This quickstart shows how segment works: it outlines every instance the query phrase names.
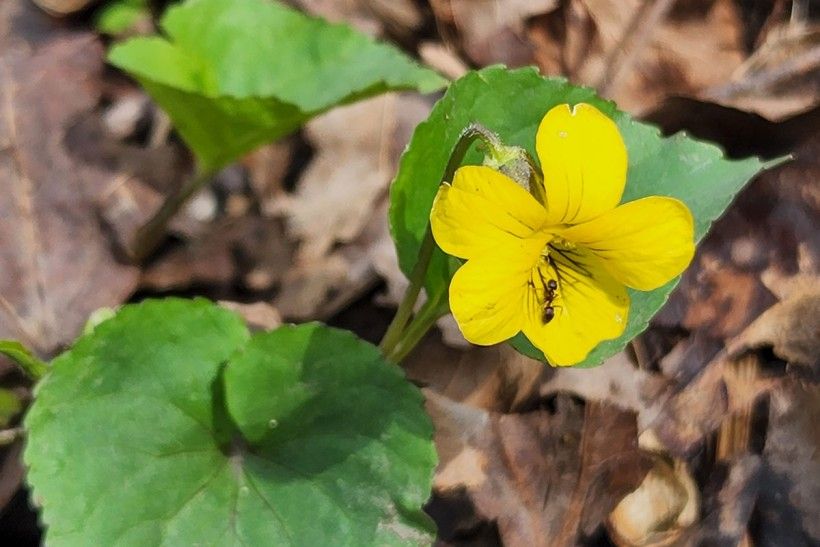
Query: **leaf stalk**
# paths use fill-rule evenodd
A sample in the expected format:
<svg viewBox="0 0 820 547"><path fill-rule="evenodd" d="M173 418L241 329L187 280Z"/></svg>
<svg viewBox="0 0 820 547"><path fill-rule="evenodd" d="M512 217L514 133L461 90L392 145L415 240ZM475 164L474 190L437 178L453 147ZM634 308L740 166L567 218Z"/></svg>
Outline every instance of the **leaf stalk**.
<svg viewBox="0 0 820 547"><path fill-rule="evenodd" d="M139 228L135 236L131 254L136 263L143 262L161 243L167 231L167 226L170 221L190 198L212 180L216 173L215 171L198 169L195 175L190 179L176 192L168 196L159 209L143 226Z"/></svg>
<svg viewBox="0 0 820 547"><path fill-rule="evenodd" d="M425 280L429 265L436 247L428 218L417 261L409 275L409 284L396 312L379 346L386 359L399 363L418 343L434 324L436 320L444 314L441 297L426 301L415 316L413 312ZM497 135L478 123L472 123L463 130L452 151L441 180L443 182L452 182L455 172L461 165L472 144L479 139L489 150L496 150L503 145Z"/></svg>

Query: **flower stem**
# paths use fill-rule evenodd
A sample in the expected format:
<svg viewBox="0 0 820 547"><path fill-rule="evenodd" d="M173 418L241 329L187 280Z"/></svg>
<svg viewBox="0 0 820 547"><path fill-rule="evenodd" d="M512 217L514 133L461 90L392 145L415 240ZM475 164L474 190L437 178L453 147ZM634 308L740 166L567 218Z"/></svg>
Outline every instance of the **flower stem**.
<svg viewBox="0 0 820 547"><path fill-rule="evenodd" d="M211 170L198 170L194 177L187 181L185 185L176 192L168 196L158 211L137 231L132 249L132 255L136 262L142 262L155 250L166 234L168 223L188 200L211 180L216 173Z"/></svg>
<svg viewBox="0 0 820 547"><path fill-rule="evenodd" d="M435 323L441 315L441 302L437 299L426 301L404 332L402 337L398 342L385 357L389 361L398 363L411 352Z"/></svg>
<svg viewBox="0 0 820 547"><path fill-rule="evenodd" d="M424 282L429 263L435 248L432 232L428 223L419 253L418 259L410 275L410 282L401 301L396 313L381 342L380 347L385 355L393 351L394 347L401 341L404 331L412 316L414 308Z"/></svg>
<svg viewBox="0 0 820 547"><path fill-rule="evenodd" d="M412 318L414 309L425 280L427 271L435 248L435 242L432 235L431 227L428 220L417 261L409 277L410 282L396 313L380 344L381 352L396 363L409 352L432 326L440 315L440 301L429 301L423 305L416 317ZM463 161L470 147L476 139L480 139L489 147L497 146L500 142L497 136L479 124L473 123L464 129L454 147L442 177L442 182L451 182L456 171Z"/></svg>

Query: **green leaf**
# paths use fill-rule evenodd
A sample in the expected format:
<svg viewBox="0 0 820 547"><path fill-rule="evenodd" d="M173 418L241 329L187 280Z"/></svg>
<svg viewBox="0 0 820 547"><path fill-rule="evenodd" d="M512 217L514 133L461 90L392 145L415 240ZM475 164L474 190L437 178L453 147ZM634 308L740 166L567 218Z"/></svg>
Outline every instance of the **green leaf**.
<svg viewBox="0 0 820 547"><path fill-rule="evenodd" d="M0 354L4 355L16 363L27 375L33 379L38 379L44 375L48 370L48 366L34 355L19 342L11 340L0 340Z"/></svg>
<svg viewBox="0 0 820 547"><path fill-rule="evenodd" d="M345 333L317 325L289 327L251 337L239 317L204 300L167 299L126 306L53 361L52 370L37 387L35 400L25 420L28 437L25 459L35 502L41 505L49 545L332 545L413 544L430 539L419 508L429 494L435 461L431 426L417 389L404 380L399 369L380 360L374 347Z"/></svg>
<svg viewBox="0 0 820 547"><path fill-rule="evenodd" d="M391 189L390 223L402 270L408 275L415 262L429 217L431 206L450 154L462 130L470 123L477 122L497 133L506 144L525 147L535 158L535 133L544 114L557 104L586 102L594 105L616 121L626 143L629 155L628 181L622 201L627 202L649 195L673 196L687 203L694 216L697 241L704 236L715 219L721 215L738 191L766 165L756 158L733 161L725 159L720 149L713 145L697 141L681 133L665 139L654 126L635 121L612 104L597 97L593 90L570 85L565 80L541 77L533 68L510 70L503 67L490 67L470 73L451 85L425 122L418 126L400 164L399 171ZM659 310L677 283L677 279L651 292L630 291L632 302L628 324L622 337L601 343L578 367L595 366L624 347L627 342L646 328L651 317ZM436 297L447 291L450 279L459 263L436 249L425 284L428 294ZM546 362L544 355L519 333L512 343L521 352ZM480 164L484 157L473 149L464 164Z"/></svg>
<svg viewBox="0 0 820 547"><path fill-rule="evenodd" d="M421 67L392 46L378 43L346 26L333 24L306 16L281 4L259 0L191 0L167 10L161 25L166 37L135 38L114 47L109 54L109 62L133 75L168 113L180 133L206 169L214 169L232 161L241 154L293 131L312 117L336 105L347 103L394 89L416 89L425 93L443 87L445 80L430 70Z"/></svg>
<svg viewBox="0 0 820 547"><path fill-rule="evenodd" d="M430 494L432 475L436 460L430 421L421 410L423 402L420 392L408 383L399 368L386 362L375 347L348 333L312 323L257 335L225 369L226 402L230 414L244 437L259 450L246 458L247 468L258 476L274 479L258 486L262 495L278 508L286 529L299 531L295 534L304 545L338 545L342 538L350 545L384 545L404 538L414 544L430 544L433 538L419 525L427 521L420 509ZM274 522L256 543L286 543L286 532ZM372 534L378 530L378 542Z"/></svg>
<svg viewBox="0 0 820 547"><path fill-rule="evenodd" d="M95 27L100 33L112 35L118 35L124 33L136 25L141 19L150 20L151 15L148 3L148 0L112 0L99 9L95 18Z"/></svg>

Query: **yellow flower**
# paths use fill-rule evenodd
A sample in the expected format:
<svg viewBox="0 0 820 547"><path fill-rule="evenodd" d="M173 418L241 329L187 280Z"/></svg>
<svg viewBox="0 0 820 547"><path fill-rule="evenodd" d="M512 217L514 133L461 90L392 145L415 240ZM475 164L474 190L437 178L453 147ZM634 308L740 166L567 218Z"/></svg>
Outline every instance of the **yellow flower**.
<svg viewBox="0 0 820 547"><path fill-rule="evenodd" d="M620 336L626 326L630 303L626 287L647 291L661 286L685 270L694 253L693 220L687 205L673 198L652 196L619 205L626 183L627 151L615 123L590 104L578 104L572 109L566 104L553 108L544 117L536 134L536 148L544 176L544 190L529 192L503 173L485 166L459 167L451 184L442 184L431 211L432 232L442 251L466 260L453 277L449 293L451 310L466 339L475 344L489 345L505 341L522 331L553 365L565 366L580 363L599 342ZM546 204L539 201L533 195L546 195Z"/></svg>

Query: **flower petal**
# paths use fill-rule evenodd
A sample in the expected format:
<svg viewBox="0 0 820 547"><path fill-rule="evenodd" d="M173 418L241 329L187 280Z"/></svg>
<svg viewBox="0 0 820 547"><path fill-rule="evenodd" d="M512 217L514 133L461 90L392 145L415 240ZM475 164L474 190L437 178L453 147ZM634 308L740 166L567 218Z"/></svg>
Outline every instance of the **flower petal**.
<svg viewBox="0 0 820 547"><path fill-rule="evenodd" d="M486 166L464 166L456 171L452 185L442 185L435 199L431 213L431 222L434 238L441 249L451 255L467 259L485 254L487 250L493 250L515 244L516 240L529 237L544 224L546 212L531 194L508 177Z"/></svg>
<svg viewBox="0 0 820 547"><path fill-rule="evenodd" d="M627 321L630 301L625 287L609 275L588 251L581 249L569 250L551 250L549 264L544 260L532 271L525 304L523 332L532 343L545 354L551 364L558 366L568 366L580 363L599 342L618 337L624 331ZM553 301L554 316L549 322L544 322L545 296L544 286L551 278L559 283Z"/></svg>
<svg viewBox="0 0 820 547"><path fill-rule="evenodd" d="M519 239L512 247L497 249L497 254L472 258L455 273L449 288L450 308L465 338L472 343L480 345L490 345L508 340L522 329L524 303L530 273L546 243L544 238Z"/></svg>
<svg viewBox="0 0 820 547"><path fill-rule="evenodd" d="M572 109L565 103L550 110L542 120L536 135L536 150L542 166L547 199L548 219L551 224L573 224L591 219L615 207L621 199L626 181L627 163L626 147L614 122L593 106L581 102Z"/></svg>
<svg viewBox="0 0 820 547"><path fill-rule="evenodd" d="M688 207L676 198L652 196L624 204L591 221L571 227L562 232L561 236L573 243L586 247L602 260L604 266L614 278L630 287L641 290L651 290L661 286L682 272L692 259L695 249L693 219Z"/></svg>

